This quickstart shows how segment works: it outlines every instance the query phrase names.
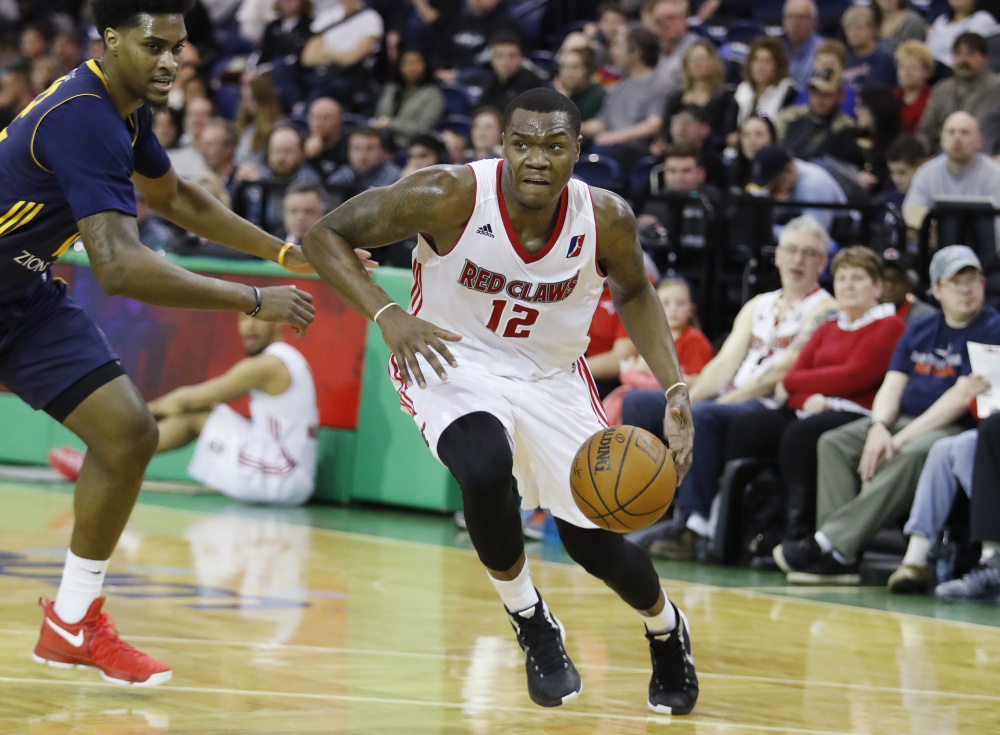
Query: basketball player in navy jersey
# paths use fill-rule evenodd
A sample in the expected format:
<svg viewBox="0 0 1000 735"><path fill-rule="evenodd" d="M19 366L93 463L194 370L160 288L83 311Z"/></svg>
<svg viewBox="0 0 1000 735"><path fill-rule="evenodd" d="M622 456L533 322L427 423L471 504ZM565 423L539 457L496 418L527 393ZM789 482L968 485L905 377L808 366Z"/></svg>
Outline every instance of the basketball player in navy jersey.
<svg viewBox="0 0 1000 735"><path fill-rule="evenodd" d="M562 543L572 558L618 593L644 619L653 665L647 704L656 713L688 714L699 692L685 616L664 594L648 553L622 536L597 527L576 508L569 486L570 463L582 441L607 423L584 358L588 328L607 277L624 327L668 395L665 430L680 478L690 465L693 437L690 408L664 312L645 273L633 212L618 195L570 179L581 145L579 112L569 98L541 87L520 95L507 107L503 123L503 159L479 161L467 166L436 166L417 171L389 187L374 189L355 197L318 222L304 238L304 253L325 281L357 312L375 320L392 352L390 367L403 409L411 413L433 453L449 468L461 486L468 529L472 542L502 600L524 653L529 695L540 706L556 706L578 697L583 683L564 649L565 631L534 588L524 554L519 512L510 485L515 475L524 508L545 507L554 515ZM420 234L413 258L414 283L409 311L395 305L351 256L351 247L380 247ZM425 380L428 365L441 380Z"/></svg>
<svg viewBox="0 0 1000 735"><path fill-rule="evenodd" d="M0 133L0 382L36 409L44 410L81 438L89 448L74 493L75 524L60 586L54 603L42 598L44 619L33 659L59 668L92 667L115 683L153 685L169 680L170 668L121 641L103 606L101 588L109 560L132 509L149 459L157 446L156 423L101 332L67 294L65 283L52 277L50 266L80 236L94 274L105 293L134 298L159 306L245 312L264 320L289 324L301 333L315 316L311 296L289 285L262 289L200 276L179 268L141 245L138 236L133 184L156 212L202 236L297 270L311 270L297 247L280 252L284 244L234 215L202 189L177 177L151 131L149 102L164 104L179 68L186 34L183 16L189 0L95 0L92 11L106 47L101 61L88 61L54 83Z"/></svg>

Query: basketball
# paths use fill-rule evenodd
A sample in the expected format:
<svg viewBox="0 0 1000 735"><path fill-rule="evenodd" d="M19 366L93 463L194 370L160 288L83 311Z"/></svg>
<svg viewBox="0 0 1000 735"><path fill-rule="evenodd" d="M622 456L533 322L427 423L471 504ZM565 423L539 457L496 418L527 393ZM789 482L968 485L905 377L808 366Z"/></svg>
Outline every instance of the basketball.
<svg viewBox="0 0 1000 735"><path fill-rule="evenodd" d="M602 429L591 436L582 444L572 463L570 481L573 497L580 511L596 525L615 532L626 533L644 528L661 518L673 499L676 487L676 472L672 455L660 439L644 429L623 425Z"/></svg>

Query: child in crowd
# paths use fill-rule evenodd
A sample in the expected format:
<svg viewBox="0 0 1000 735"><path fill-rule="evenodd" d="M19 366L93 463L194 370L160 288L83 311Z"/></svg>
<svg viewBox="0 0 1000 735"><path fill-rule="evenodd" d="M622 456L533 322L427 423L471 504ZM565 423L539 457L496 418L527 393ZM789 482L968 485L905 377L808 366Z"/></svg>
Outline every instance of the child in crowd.
<svg viewBox="0 0 1000 735"><path fill-rule="evenodd" d="M672 335L683 377L690 388L703 368L713 356L713 348L708 339L700 330L689 286L682 277L665 277L657 284L657 293L663 306ZM604 405L610 425L621 424L621 405L625 394L634 389L656 389L658 384L642 357L623 363L620 373L621 386L605 397Z"/></svg>

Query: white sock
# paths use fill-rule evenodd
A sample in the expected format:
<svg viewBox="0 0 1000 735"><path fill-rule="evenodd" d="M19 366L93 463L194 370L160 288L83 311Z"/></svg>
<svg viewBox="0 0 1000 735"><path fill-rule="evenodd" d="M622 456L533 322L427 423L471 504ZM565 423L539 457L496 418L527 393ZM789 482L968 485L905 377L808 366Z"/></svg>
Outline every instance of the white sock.
<svg viewBox="0 0 1000 735"><path fill-rule="evenodd" d="M499 580L488 575L508 611L515 613L521 612L536 605L540 598L533 585L527 561L525 561L524 567L515 579L508 581Z"/></svg>
<svg viewBox="0 0 1000 735"><path fill-rule="evenodd" d="M821 531L817 531L814 535L816 541L823 553L831 553L834 549L832 542Z"/></svg>
<svg viewBox="0 0 1000 735"><path fill-rule="evenodd" d="M642 616L647 631L654 635L660 635L665 634L673 630L677 627L677 617L675 613L674 608L664 592L664 596L666 601L664 608L659 614L652 616Z"/></svg>
<svg viewBox="0 0 1000 735"><path fill-rule="evenodd" d="M109 560L100 561L84 559L77 556L68 550L63 574L54 605L54 610L59 619L66 623L76 623L82 620L91 604L100 594L104 578L109 564Z"/></svg>
<svg viewBox="0 0 1000 735"><path fill-rule="evenodd" d="M915 533L910 536L907 549L902 564L906 565L921 566L927 566L929 554L932 544L931 540L926 538L921 535Z"/></svg>
<svg viewBox="0 0 1000 735"><path fill-rule="evenodd" d="M1000 542L988 541L982 541L981 561L986 562L993 556L1000 553Z"/></svg>

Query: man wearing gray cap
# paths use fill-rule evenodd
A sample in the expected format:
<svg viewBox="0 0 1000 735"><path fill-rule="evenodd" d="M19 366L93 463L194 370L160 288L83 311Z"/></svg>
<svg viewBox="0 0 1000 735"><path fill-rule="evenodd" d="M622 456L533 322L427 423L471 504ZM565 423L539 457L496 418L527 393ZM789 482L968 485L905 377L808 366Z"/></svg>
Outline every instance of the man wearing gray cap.
<svg viewBox="0 0 1000 735"><path fill-rule="evenodd" d="M966 344L970 341L1000 345L1000 314L993 307L984 305L984 280L981 263L971 248L956 244L942 249L931 259L930 272L932 293L941 305L941 311L909 325L897 344L886 376L875 398L870 416L823 434L818 445L817 531L813 537L775 547L774 558L790 582L806 584L859 584L858 560L864 546L884 526L903 516L909 510L922 466L933 443L943 437L955 435L972 426L969 403L983 383L968 379L971 372Z"/></svg>

